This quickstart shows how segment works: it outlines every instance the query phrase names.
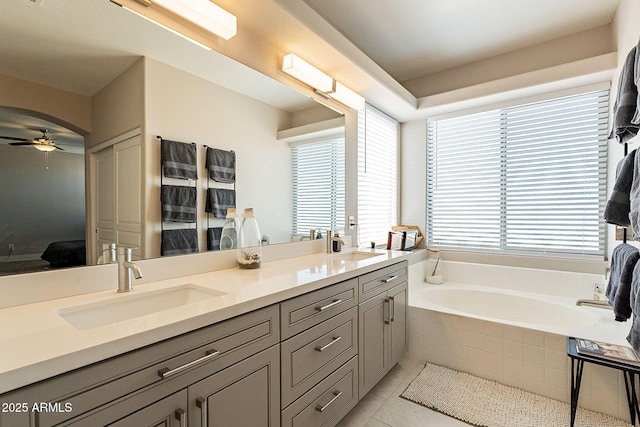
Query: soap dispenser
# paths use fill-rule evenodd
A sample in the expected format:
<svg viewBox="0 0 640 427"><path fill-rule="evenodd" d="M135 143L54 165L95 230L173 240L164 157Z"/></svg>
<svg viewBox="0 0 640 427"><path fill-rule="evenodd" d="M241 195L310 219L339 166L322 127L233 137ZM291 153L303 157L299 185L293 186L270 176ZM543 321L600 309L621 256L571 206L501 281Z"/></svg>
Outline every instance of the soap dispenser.
<svg viewBox="0 0 640 427"><path fill-rule="evenodd" d="M332 242L332 248L333 252L340 252L342 247L342 244L340 240L334 240ZM341 238L337 230L336 231L334 237L337 239Z"/></svg>

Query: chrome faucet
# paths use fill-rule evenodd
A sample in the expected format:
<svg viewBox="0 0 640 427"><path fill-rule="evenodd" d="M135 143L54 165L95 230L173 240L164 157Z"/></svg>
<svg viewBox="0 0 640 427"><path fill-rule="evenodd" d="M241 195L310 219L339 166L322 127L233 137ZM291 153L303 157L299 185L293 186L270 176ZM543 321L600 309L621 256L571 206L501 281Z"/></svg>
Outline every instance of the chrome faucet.
<svg viewBox="0 0 640 427"><path fill-rule="evenodd" d="M129 292L133 290L132 282L134 277L139 280L142 276L142 273L140 269L136 264L132 262L132 248L124 247L119 247L117 256L118 264L118 292Z"/></svg>
<svg viewBox="0 0 640 427"><path fill-rule="evenodd" d="M594 300L586 299L579 299L575 302L577 306L589 306L598 308L611 309L613 309L612 308L608 301L598 300L592 299Z"/></svg>
<svg viewBox="0 0 640 427"><path fill-rule="evenodd" d="M326 252L329 253L333 253L333 242L336 241L344 245L345 243L341 238L337 237L333 237L333 234L331 230L327 230L326 233L326 241L327 247Z"/></svg>

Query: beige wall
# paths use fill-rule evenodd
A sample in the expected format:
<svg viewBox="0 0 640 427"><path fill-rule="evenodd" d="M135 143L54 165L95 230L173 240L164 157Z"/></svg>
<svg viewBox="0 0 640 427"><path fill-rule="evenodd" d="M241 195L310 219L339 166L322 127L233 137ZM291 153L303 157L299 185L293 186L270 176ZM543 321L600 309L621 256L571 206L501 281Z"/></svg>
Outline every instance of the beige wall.
<svg viewBox="0 0 640 427"><path fill-rule="evenodd" d="M147 213L147 244L151 251L151 256L159 256L160 238L160 200L159 195L160 145L156 136L174 140L197 143L200 168L198 214L201 233L200 251L206 250L205 233L207 222L204 213L204 197L207 185L204 172L204 145L216 148L235 151L237 160L236 170L237 178L236 187L238 208L253 207L262 233L268 234L272 242L289 241L291 233L291 179L290 150L288 144L276 140L277 131L289 126L289 114L285 112L154 60L147 58L145 62L145 94L146 116L142 141L146 148L146 174L148 178L146 199ZM209 226L222 226L223 221L210 216Z"/></svg>
<svg viewBox="0 0 640 427"><path fill-rule="evenodd" d="M7 107L13 109L22 110L32 115L64 126L84 136L91 131L91 97L84 96L31 82L6 76L0 74L0 108Z"/></svg>

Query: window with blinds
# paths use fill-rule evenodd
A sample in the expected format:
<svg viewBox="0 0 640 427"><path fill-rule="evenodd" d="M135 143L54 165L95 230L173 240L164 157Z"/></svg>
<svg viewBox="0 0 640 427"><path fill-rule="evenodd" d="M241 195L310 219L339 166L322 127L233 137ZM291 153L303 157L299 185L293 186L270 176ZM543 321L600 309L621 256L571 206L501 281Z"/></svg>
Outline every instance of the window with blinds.
<svg viewBox="0 0 640 427"><path fill-rule="evenodd" d="M389 232L392 226L397 225L397 176L398 126L397 121L393 119L367 104L365 109L358 112L358 240L360 244L368 247L373 240L378 244L386 244Z"/></svg>
<svg viewBox="0 0 640 427"><path fill-rule="evenodd" d="M309 235L310 230L319 228L323 230L330 229L343 228L345 223L345 142L344 137L326 140L298 144L292 146L293 216L293 236Z"/></svg>
<svg viewBox="0 0 640 427"><path fill-rule="evenodd" d="M606 200L606 152L609 90L603 90L432 122L428 123L427 150L427 231L428 245L447 249L492 251L508 253L589 257L604 256L605 225L602 217Z"/></svg>

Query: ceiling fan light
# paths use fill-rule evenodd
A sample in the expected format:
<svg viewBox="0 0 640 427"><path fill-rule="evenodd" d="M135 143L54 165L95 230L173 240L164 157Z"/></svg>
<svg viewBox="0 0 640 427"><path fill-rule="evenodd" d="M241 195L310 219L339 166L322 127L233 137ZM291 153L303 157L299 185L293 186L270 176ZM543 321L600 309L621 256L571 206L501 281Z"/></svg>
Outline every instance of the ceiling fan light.
<svg viewBox="0 0 640 427"><path fill-rule="evenodd" d="M56 148L56 146L52 145L39 144L35 144L34 146L37 150L45 152L50 152L55 150Z"/></svg>

